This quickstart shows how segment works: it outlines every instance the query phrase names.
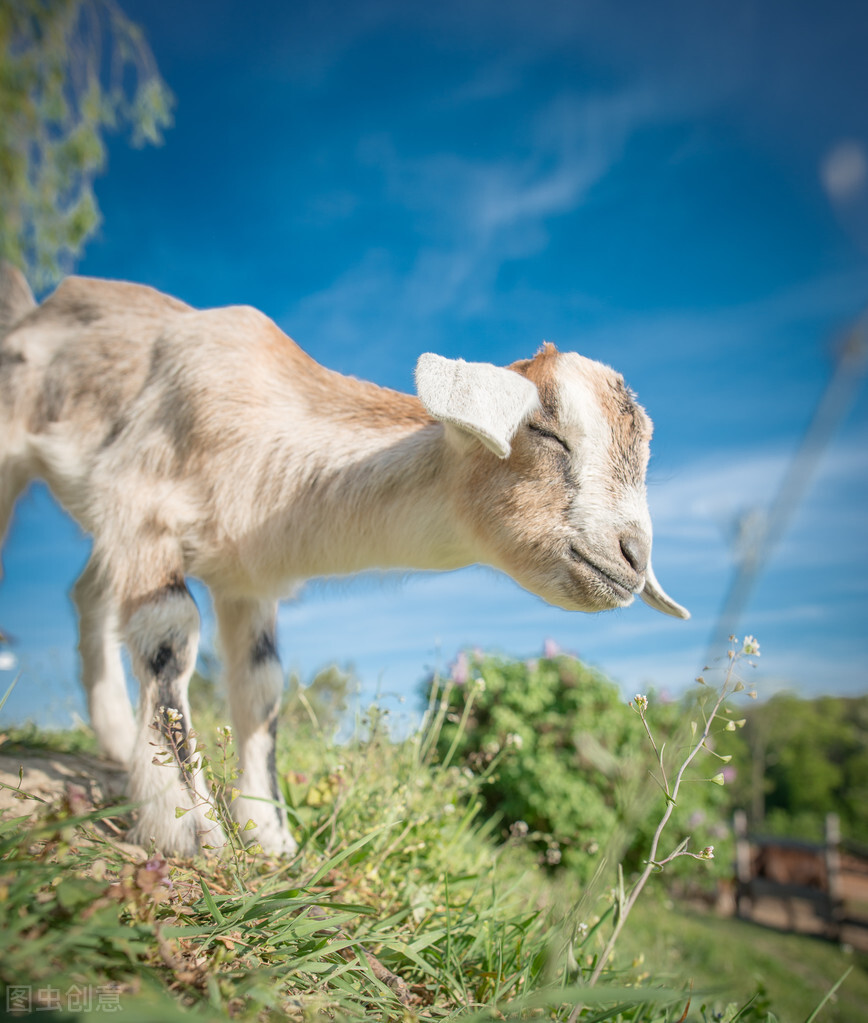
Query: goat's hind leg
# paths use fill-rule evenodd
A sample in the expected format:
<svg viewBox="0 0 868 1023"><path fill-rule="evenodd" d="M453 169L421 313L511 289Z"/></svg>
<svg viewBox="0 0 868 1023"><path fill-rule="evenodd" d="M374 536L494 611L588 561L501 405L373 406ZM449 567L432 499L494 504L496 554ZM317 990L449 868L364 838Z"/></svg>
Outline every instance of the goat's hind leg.
<svg viewBox="0 0 868 1023"><path fill-rule="evenodd" d="M272 601L217 599L215 603L231 711L242 773L238 784L242 794L232 802L234 818L243 826L251 819L257 824L248 837L258 842L266 853L293 855L298 848L288 828L286 811L278 782L275 760L276 730L284 679L276 648L275 630L276 604Z"/></svg>
<svg viewBox="0 0 868 1023"><path fill-rule="evenodd" d="M122 659L117 610L110 594L109 587L96 559L92 558L73 588L73 597L79 616L79 646L82 682L87 698L90 721L102 750L107 756L121 764L128 763L134 748L136 727L128 695Z"/></svg>
<svg viewBox="0 0 868 1023"><path fill-rule="evenodd" d="M9 526L16 501L29 481L29 476L22 468L17 459L12 456L0 451L0 554L2 554L2 546ZM0 583L3 578L3 570L2 557L0 557ZM0 431L6 430L6 424L0 420Z"/></svg>
<svg viewBox="0 0 868 1023"><path fill-rule="evenodd" d="M209 819L208 789L202 773L192 731L187 689L195 664L199 635L199 613L180 573L141 598L127 602L124 608L125 638L140 688L137 734L129 767L130 797L140 805L132 839L146 846L152 841L166 854L192 855L202 846L221 847L225 840L219 825Z"/></svg>

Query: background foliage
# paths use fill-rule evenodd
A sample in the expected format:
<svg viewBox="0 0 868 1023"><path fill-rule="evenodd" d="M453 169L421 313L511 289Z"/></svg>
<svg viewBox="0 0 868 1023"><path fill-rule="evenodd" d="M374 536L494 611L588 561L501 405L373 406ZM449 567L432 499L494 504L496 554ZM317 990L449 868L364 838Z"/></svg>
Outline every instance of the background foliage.
<svg viewBox="0 0 868 1023"><path fill-rule="evenodd" d="M641 721L614 683L573 657L561 654L530 661L514 661L483 654L464 654L455 664L452 683L444 692L449 709L437 746L443 760L454 759L474 770L494 764L490 783L484 790L487 812L498 816L503 833L536 846L540 862L552 866L562 863L587 884L598 868L603 850L630 869L638 866L666 797L649 779L655 762ZM689 783L683 790L671 826L673 845L693 834L698 849L711 844L725 846L728 840L726 795L719 785ZM647 718L658 743L670 737L673 757L679 753L678 734L690 705L663 701L650 694ZM719 774L717 763L706 757L692 774L693 782ZM718 863L727 862L724 848ZM680 864L668 868L677 874Z"/></svg>
<svg viewBox="0 0 868 1023"><path fill-rule="evenodd" d="M731 806L747 809L753 830L812 840L822 841L825 815L831 812L839 814L843 836L868 845L868 733L868 696L853 698L825 696L807 701L789 693L780 693L746 711L746 727L738 734L726 734L720 748L732 754Z"/></svg>
<svg viewBox="0 0 868 1023"><path fill-rule="evenodd" d="M162 131L171 123L171 95L161 78L140 29L110 0L4 0L0 11L0 256L23 269L34 289L41 290L67 272L86 241L99 227L99 210L92 183L106 163L104 132L128 128L133 146L160 143Z"/></svg>

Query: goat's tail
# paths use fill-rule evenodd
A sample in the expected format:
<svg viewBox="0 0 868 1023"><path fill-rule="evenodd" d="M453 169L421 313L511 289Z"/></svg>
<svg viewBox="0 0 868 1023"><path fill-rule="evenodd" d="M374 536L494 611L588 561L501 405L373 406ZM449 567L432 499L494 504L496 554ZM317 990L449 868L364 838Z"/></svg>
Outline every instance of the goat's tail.
<svg viewBox="0 0 868 1023"><path fill-rule="evenodd" d="M21 271L7 262L0 262L0 340L12 329L12 327L37 305L29 285Z"/></svg>

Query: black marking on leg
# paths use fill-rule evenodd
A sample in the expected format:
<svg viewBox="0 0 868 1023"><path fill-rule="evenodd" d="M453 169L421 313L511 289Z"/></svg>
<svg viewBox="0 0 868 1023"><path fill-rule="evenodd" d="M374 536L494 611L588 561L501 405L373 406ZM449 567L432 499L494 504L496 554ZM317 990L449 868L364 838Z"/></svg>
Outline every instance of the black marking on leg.
<svg viewBox="0 0 868 1023"><path fill-rule="evenodd" d="M252 666L257 667L269 661L279 662L274 635L269 629L261 633L252 647L250 655Z"/></svg>
<svg viewBox="0 0 868 1023"><path fill-rule="evenodd" d="M123 416L119 416L111 423L110 427L104 436L100 446L102 450L110 447L121 435L125 430L127 426L127 421Z"/></svg>
<svg viewBox="0 0 868 1023"><path fill-rule="evenodd" d="M154 670L157 683L156 699L158 728L170 751L176 759L181 770L187 787L193 792L193 778L192 771L193 751L187 723L182 708L184 701L177 682L182 671L182 666L176 652L170 644L162 644L148 665Z"/></svg>
<svg viewBox="0 0 868 1023"><path fill-rule="evenodd" d="M267 760L267 767L269 778L272 798L277 804L274 808L277 818L278 824L281 828L285 826L285 812L283 808L283 799L278 780L276 765L277 712L276 708L269 721L269 733L271 740Z"/></svg>
<svg viewBox="0 0 868 1023"><path fill-rule="evenodd" d="M150 671L160 685L169 684L179 677L183 670L183 665L176 649L169 643L162 643L147 664Z"/></svg>
<svg viewBox="0 0 868 1023"><path fill-rule="evenodd" d="M170 742L172 749L178 754L178 759L183 763L187 763L192 755L189 746L187 725L182 711L177 705L180 701L176 692L161 687L158 691L160 725L163 734Z"/></svg>

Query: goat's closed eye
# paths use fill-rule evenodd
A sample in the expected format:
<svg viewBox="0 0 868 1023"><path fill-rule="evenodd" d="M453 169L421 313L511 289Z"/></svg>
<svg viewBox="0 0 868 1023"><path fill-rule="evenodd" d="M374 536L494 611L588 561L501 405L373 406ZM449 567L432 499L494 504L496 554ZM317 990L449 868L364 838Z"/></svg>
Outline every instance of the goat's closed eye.
<svg viewBox="0 0 868 1023"><path fill-rule="evenodd" d="M528 429L541 436L555 441L562 446L567 453L572 453L570 446L558 435L544 428L533 423L528 423Z"/></svg>

